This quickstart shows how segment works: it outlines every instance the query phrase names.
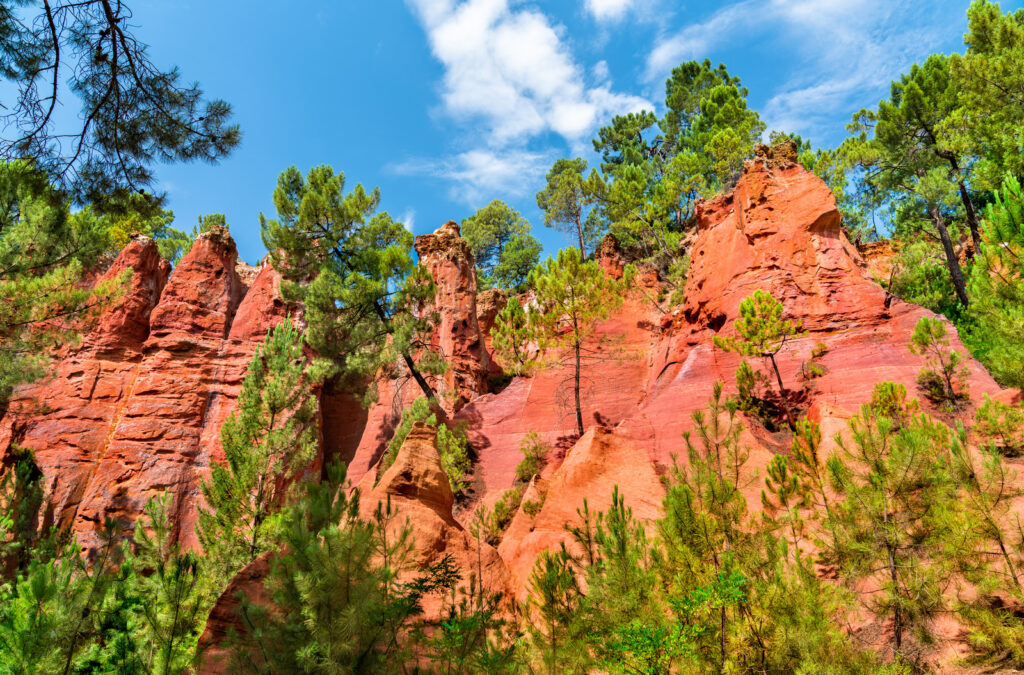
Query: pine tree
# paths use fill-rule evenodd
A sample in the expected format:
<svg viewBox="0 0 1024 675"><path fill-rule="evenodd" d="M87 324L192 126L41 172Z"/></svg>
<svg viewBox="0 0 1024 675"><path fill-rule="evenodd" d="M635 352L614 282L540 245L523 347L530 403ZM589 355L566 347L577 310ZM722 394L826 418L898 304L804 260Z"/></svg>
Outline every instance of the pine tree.
<svg viewBox="0 0 1024 675"><path fill-rule="evenodd" d="M941 127L944 142L953 150L974 155L976 164L972 167L973 181L983 189L995 189L1008 172L1021 176L1023 165L1017 131L1024 120L1024 108L1016 94L1024 85L1024 13L1020 9L1003 12L998 3L987 0L973 0L967 12L968 28L963 40L967 48L963 54L953 52L950 56L950 73L960 104Z"/></svg>
<svg viewBox="0 0 1024 675"><path fill-rule="evenodd" d="M1008 386L1024 387L1024 342L1019 338L1024 332L1024 192L1015 176L1006 176L1002 189L994 194L995 201L987 207L982 225L982 244L970 277L970 288L974 300L969 313L975 324L968 332L972 354L984 363L998 380Z"/></svg>
<svg viewBox="0 0 1024 675"><path fill-rule="evenodd" d="M213 465L209 479L201 485L207 507L199 510L198 535L213 570L225 582L241 568L275 545L271 534L276 525L273 515L283 506L289 484L310 467L315 455L318 441L314 387L323 376L318 367L306 365L301 335L290 319L276 325L253 356L240 392L238 410L224 422L220 435L226 462Z"/></svg>
<svg viewBox="0 0 1024 675"><path fill-rule="evenodd" d="M530 224L522 215L500 200L495 200L461 222L461 234L472 250L478 273L478 289L497 287L518 291L523 288L530 271L537 263L541 250L541 245L530 233Z"/></svg>
<svg viewBox="0 0 1024 675"><path fill-rule="evenodd" d="M852 578L870 578L881 587L870 608L883 620L892 620L892 652L900 659L913 660L905 641L911 631L921 640L928 637L931 618L944 608L943 587L948 581L949 560L943 554L944 543L956 528L959 511L950 475L950 434L948 428L924 415L912 416L902 428L870 406L863 406L860 413L849 421L850 439L836 438L847 459L833 469L833 483L841 499L834 510L842 570Z"/></svg>
<svg viewBox="0 0 1024 675"><path fill-rule="evenodd" d="M56 0L37 4L18 3L4 8L0 50L4 55L2 75L11 90L12 106L6 108L0 155L5 160L28 158L74 194L77 202L98 204L123 199L126 195L143 191L155 181L153 166L158 162L203 160L214 162L228 155L240 142L239 126L230 124L231 106L222 100L205 101L199 85L184 83L177 68L160 69L153 61L146 44L138 37L128 4L106 0ZM77 115L60 115L71 93L81 102Z"/></svg>
<svg viewBox="0 0 1024 675"><path fill-rule="evenodd" d="M539 664L548 675L558 673L587 673L592 660L585 643L586 624L582 621L580 608L582 595L570 555L563 549L559 551L543 551L535 562L529 583L530 594L527 611L534 613L536 619L531 621L528 630L530 645L539 656Z"/></svg>
<svg viewBox="0 0 1024 675"><path fill-rule="evenodd" d="M265 582L273 605L271 609L243 600L240 614L246 631L235 648L235 666L240 670L271 673L311 672L386 672L403 669L410 656L407 638L411 622L422 612L421 598L432 593L446 593L460 580L448 557L405 580L411 572L411 527L391 526L396 514L390 504L379 506L372 521L359 517L359 490L347 490L344 466L336 463L328 466L325 481L305 483L305 495L286 511L278 543L283 552L272 560L270 572Z"/></svg>
<svg viewBox="0 0 1024 675"><path fill-rule="evenodd" d="M596 170L592 170L589 176L585 176L587 161L580 158L571 159L563 158L556 161L546 176L546 185L536 196L538 206L545 215L544 225L575 235L580 257L585 258L589 247L592 251L602 233L594 207L604 186Z"/></svg>
<svg viewBox="0 0 1024 675"><path fill-rule="evenodd" d="M145 518L135 526L132 546L126 543L124 561L121 572L131 608L125 630L129 639L126 654L114 654L112 658L141 672L168 675L188 672L194 657L197 643L203 628L204 611L208 610L214 598L204 591L204 562L194 551L182 552L176 538L170 514L172 495L166 494L152 498L146 507Z"/></svg>
<svg viewBox="0 0 1024 675"><path fill-rule="evenodd" d="M287 278L281 289L288 300L302 302L309 325L305 339L320 356L332 360L339 370L340 384L363 395L365 404L374 398L376 391L367 383L384 372L390 372L399 358L426 398L436 397L426 377L443 371L444 363L428 348L432 316L418 310L433 300L433 285L428 272L412 258L413 234L385 212L375 213L381 197L378 188L368 193L359 185L345 195L345 176L322 164L310 170L305 180L294 166L281 173L274 193L277 221L260 216L261 235L275 266Z"/></svg>
<svg viewBox="0 0 1024 675"><path fill-rule="evenodd" d="M924 358L926 362L926 368L922 369L917 378L917 382L925 392L928 398L954 409L966 395L965 389L968 372L963 355L949 348L949 341L945 324L938 318L922 317L915 326L909 347L911 352Z"/></svg>
<svg viewBox="0 0 1024 675"><path fill-rule="evenodd" d="M77 343L81 335L108 305L120 296L131 272L91 287L82 283L87 272L98 263L108 241L106 225L96 218L71 216L64 196L50 184L45 174L26 161L0 162L0 417L5 413L13 387L44 375L48 362L47 354L53 348Z"/></svg>
<svg viewBox="0 0 1024 675"><path fill-rule="evenodd" d="M745 355L768 359L772 366L779 389L779 393L790 428L795 431L796 427L790 407L786 399L786 390L775 357L785 346L787 342L802 335L800 322L781 319L784 309L783 304L764 291L758 290L741 302L739 307L740 317L733 323L739 337L714 337L714 344L721 349Z"/></svg>
<svg viewBox="0 0 1024 675"><path fill-rule="evenodd" d="M880 192L905 198L906 216L897 227L898 232L907 228L919 228L922 221L930 223L942 246L949 274L959 302L966 308L969 304L965 280L950 230L950 220L962 218L968 229L976 252L980 244L979 223L970 190L968 168L973 163L973 154L952 149L942 131L960 105L958 89L950 74L950 58L935 53L892 83L890 97L879 102L877 110L862 110L855 114L850 130L858 135L847 141L846 152L857 160Z"/></svg>
<svg viewBox="0 0 1024 675"><path fill-rule="evenodd" d="M517 297L509 297L505 307L498 314L491 332L493 349L502 362L506 371L516 375L522 374L527 368L529 364L529 346L533 339L533 335L529 320L529 316Z"/></svg>
<svg viewBox="0 0 1024 675"><path fill-rule="evenodd" d="M0 586L0 672L16 674L57 673L67 674L78 671L97 644L106 602L116 581L115 575L120 559L116 523L108 519L101 530L103 544L90 564L84 560L76 543L56 541L35 550L27 566L12 583Z"/></svg>
<svg viewBox="0 0 1024 675"><path fill-rule="evenodd" d="M572 392L577 432L581 437L584 433L581 392L581 374L584 361L599 357L607 338L596 333L597 322L608 317L623 301L632 276L632 269L628 268L622 279L616 280L607 277L595 261L583 262L579 251L571 248L560 250L557 259L550 259L530 273L530 284L535 290L535 305L531 306L527 318L528 330L519 329L522 319L516 308L517 303L510 303L496 321L495 332L500 335L499 346L501 358L514 363L517 355L525 354L529 341L536 342L539 348L558 351L567 350L573 367Z"/></svg>

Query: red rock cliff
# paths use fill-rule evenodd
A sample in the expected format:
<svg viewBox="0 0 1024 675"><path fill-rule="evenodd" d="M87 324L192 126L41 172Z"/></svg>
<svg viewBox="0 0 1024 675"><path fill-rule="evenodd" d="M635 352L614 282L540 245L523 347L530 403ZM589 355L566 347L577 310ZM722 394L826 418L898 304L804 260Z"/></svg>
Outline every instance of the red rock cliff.
<svg viewBox="0 0 1024 675"><path fill-rule="evenodd" d="M264 265L247 289L236 271L236 248L226 230L219 229L200 236L168 278L169 265L159 257L153 240L135 239L118 257L108 275L132 267L133 273L126 297L108 310L78 352L58 363L53 377L20 390L10 412L0 423L0 457L14 442L33 449L45 479L47 499L40 523L70 527L85 550L98 546L98 531L106 517L117 519L123 526L132 527L148 499L167 490L173 493L180 537L191 545L200 483L211 460L219 455L219 427L234 407L241 380L258 340L285 314L277 290L279 278L274 270Z"/></svg>

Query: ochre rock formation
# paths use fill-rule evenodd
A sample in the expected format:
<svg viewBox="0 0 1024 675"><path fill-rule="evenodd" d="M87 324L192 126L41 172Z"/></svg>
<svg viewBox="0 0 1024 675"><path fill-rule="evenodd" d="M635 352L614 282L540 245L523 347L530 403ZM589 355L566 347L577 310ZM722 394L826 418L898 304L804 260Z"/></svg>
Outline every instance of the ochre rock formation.
<svg viewBox="0 0 1024 675"><path fill-rule="evenodd" d="M415 570L422 570L448 554L461 573L466 588L471 575L476 576L479 567L484 586L494 592L509 590L508 570L495 549L483 541L478 542L463 525L454 518L453 509L455 500L438 452L436 430L418 421L412 427L393 463L374 485L372 474L366 474L358 486L361 492L360 511L368 520L378 506L386 507L389 498L398 515L390 525L390 535L394 535L408 523L415 540L413 558L410 562ZM431 596L424 599L423 606L427 618L439 616L441 598Z"/></svg>
<svg viewBox="0 0 1024 675"><path fill-rule="evenodd" d="M698 205L684 303L665 314L649 300L656 294L652 272L615 313L596 327L604 347L583 369L584 436L577 439L569 394L571 367L557 363L488 393L488 374L496 374L486 338L505 297L495 291L478 296L472 254L454 222L416 240L416 250L437 284L433 307L439 319L434 340L450 364L437 389L452 423L464 425L475 455L471 494L456 504L441 466L432 429L415 426L394 463L377 479L377 465L403 407L421 394L413 383L380 381L378 403L364 410L352 395L326 386L320 395L322 457L345 460L349 478L362 488L364 515L390 497L400 522L412 523L417 565L427 565L450 553L467 578L481 564L486 587L522 597L537 553L567 541L564 529L587 498L592 511L606 509L616 485L640 522L657 518L664 490L661 478L674 461L687 462L683 433L694 428L693 412L705 406L718 379L730 394L739 357L714 347L715 335L731 335L741 300L760 288L784 303L786 317L801 321L807 333L788 344L776 358L793 408L821 424L826 448L870 397L873 384L890 379L917 396L916 376L924 363L907 348L915 323L932 313L891 296L874 280L882 267L870 254L866 260L843 232L835 199L825 184L795 162L789 149L759 149L731 192ZM20 389L10 411L0 421L0 461L13 442L34 450L45 477L46 501L40 521L70 527L86 551L98 545L97 529L107 516L133 526L148 498L165 490L173 491L180 540L192 546L200 480L220 455L219 428L232 410L248 362L258 341L285 315L277 273L265 263L259 270L238 266L231 238L220 230L203 235L171 274L150 239L133 240L106 274L135 270L125 298L103 316L80 349L58 361L51 378ZM464 527L475 507L492 503L514 484L521 442L533 431L549 446L546 467L527 489L523 500L544 501L536 516L517 512L497 549L478 542ZM747 471L761 473L773 454L789 452L789 432L773 432L746 418L741 442L751 450ZM970 402L958 415L967 420L984 394L1010 401L1020 395L1002 390L977 362L968 359ZM218 603L203 641L215 647L233 620L230 593ZM599 264L609 275L620 275L626 260L610 240L598 249ZM230 589L254 594L267 565L245 570ZM817 344L824 344L823 374L806 380L801 367ZM748 508L757 510L760 481L745 481ZM952 325L948 325L953 348L966 353ZM924 411L950 418L922 398Z"/></svg>
<svg viewBox="0 0 1024 675"><path fill-rule="evenodd" d="M169 265L161 259L151 239L135 239L118 257L108 275L132 267L133 275L126 296L102 316L95 331L85 338L82 348L56 365L54 376L21 389L8 414L0 423L0 457L13 442L32 449L45 478L46 501L39 523L71 528L84 550L93 550L101 543L97 534L106 518L115 518L123 527L132 527L149 499L168 490L174 495L174 511L180 537L187 546L195 542L193 532L200 483L212 460L220 457L219 428L232 410L247 366L257 343L285 314L278 293L279 276L265 264L247 289L236 270L236 246L222 227L200 236L168 278Z"/></svg>
<svg viewBox="0 0 1024 675"><path fill-rule="evenodd" d="M427 267L436 285L434 308L439 315L435 335L438 349L449 365L438 392L441 405L449 412L456 412L468 402L486 391L487 383L488 360L477 318L477 286L474 259L468 244L461 236L458 224L450 220L433 233L416 236L415 247L421 263Z"/></svg>

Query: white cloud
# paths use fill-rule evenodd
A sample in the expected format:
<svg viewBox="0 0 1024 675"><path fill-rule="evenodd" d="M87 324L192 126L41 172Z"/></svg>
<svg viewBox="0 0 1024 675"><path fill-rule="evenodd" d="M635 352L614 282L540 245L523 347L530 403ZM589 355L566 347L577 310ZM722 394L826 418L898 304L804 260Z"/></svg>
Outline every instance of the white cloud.
<svg viewBox="0 0 1024 675"><path fill-rule="evenodd" d="M482 206L491 199L501 196L515 197L524 195L536 187L542 179L553 158L547 154L522 150L495 151L484 149L477 149L461 153L445 160L411 160L392 166L390 170L402 175L415 175L441 178L452 183L450 194L453 200L475 207Z"/></svg>
<svg viewBox="0 0 1024 675"><path fill-rule="evenodd" d="M576 63L561 36L562 28L552 24L545 14L527 7L510 7L508 0L468 0L458 3L448 0L410 0L427 33L433 54L445 67L441 95L445 111L457 119L482 122L488 133L488 143L494 147L501 147L548 132L558 133L571 144L577 142L603 120L615 114L635 111L651 105L640 97L614 92L607 80L588 87L585 69Z"/></svg>
<svg viewBox="0 0 1024 675"><path fill-rule="evenodd" d="M521 5L517 0L407 0L426 32L433 56L445 67L440 89L441 111L461 124L464 132L454 140L456 147L470 150L439 160L414 159L392 167L398 173L440 177L452 183L452 197L473 206L497 196L517 196L538 188L553 157L530 149L548 134L560 135L573 153L583 153L595 128L615 115L652 107L645 99L613 90L607 64L599 61L592 69L577 63L564 39L565 29L536 8ZM633 0L600 0L605 4L631 5Z"/></svg>
<svg viewBox="0 0 1024 675"><path fill-rule="evenodd" d="M614 21L622 18L636 5L636 0L585 0L585 5L587 10L593 17L599 21Z"/></svg>
<svg viewBox="0 0 1024 675"><path fill-rule="evenodd" d="M864 99L872 92L884 93L886 85L912 64L938 49L957 20L963 21L963 7L943 6L906 0L743 0L719 9L704 21L687 26L659 40L647 58L646 77L652 83L666 76L672 67L685 60L702 59L720 51L763 40L776 40L792 53L788 57L796 66L780 80L781 86L760 109L769 129L794 131L815 138L834 129L836 114L848 115L861 106L878 102Z"/></svg>

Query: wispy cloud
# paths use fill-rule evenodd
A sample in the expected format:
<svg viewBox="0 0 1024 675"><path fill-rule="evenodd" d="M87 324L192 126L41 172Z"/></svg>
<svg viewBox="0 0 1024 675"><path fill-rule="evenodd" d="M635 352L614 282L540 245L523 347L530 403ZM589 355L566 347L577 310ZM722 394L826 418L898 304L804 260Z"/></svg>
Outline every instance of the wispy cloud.
<svg viewBox="0 0 1024 675"><path fill-rule="evenodd" d="M414 233L416 211L412 208L408 208L401 217L400 220L405 227L410 233Z"/></svg>
<svg viewBox="0 0 1024 675"><path fill-rule="evenodd" d="M492 198L521 196L528 193L543 176L552 159L551 155L523 150L496 151L488 149L475 149L441 160L416 159L390 166L391 170L401 175L417 175L443 179L451 184L449 195L454 200L475 208L482 206Z"/></svg>
<svg viewBox="0 0 1024 675"><path fill-rule="evenodd" d="M679 62L755 42L774 39L791 51L798 62L760 111L771 128L794 131L815 136L834 129L836 114L850 114L857 108L874 102L865 99L869 92L884 91L885 86L913 63L939 48L949 38L950 26L963 21L964 7L951 3L922 3L912 0L743 0L720 9L700 23L691 24L661 38L648 56L645 74L649 82L657 81Z"/></svg>
<svg viewBox="0 0 1024 675"><path fill-rule="evenodd" d="M590 132L599 121L612 114L636 110L650 104L640 97L614 92L607 81L588 87L585 69L577 64L561 36L564 29L552 23L546 14L528 7L511 8L507 0L468 0L457 4L449 0L410 0L427 33L433 54L445 67L441 96L445 112L457 118L483 122L492 136L492 143L498 146L549 131L563 136L570 144Z"/></svg>

